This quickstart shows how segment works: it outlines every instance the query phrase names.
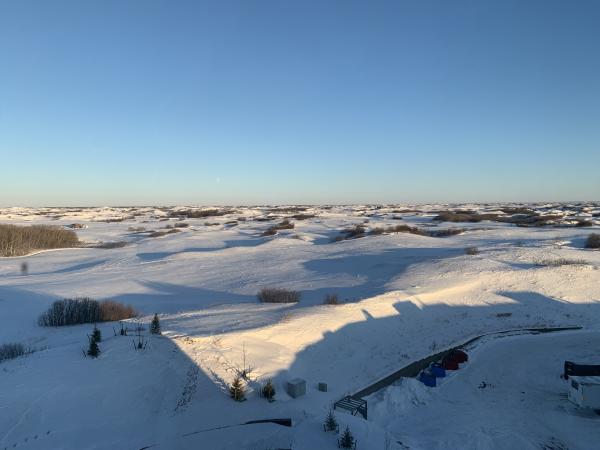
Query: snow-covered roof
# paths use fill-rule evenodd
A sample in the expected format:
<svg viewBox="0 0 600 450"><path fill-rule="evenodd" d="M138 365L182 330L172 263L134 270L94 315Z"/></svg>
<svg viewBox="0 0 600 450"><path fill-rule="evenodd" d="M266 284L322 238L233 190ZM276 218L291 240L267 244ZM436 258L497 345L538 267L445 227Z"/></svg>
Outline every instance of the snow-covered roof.
<svg viewBox="0 0 600 450"><path fill-rule="evenodd" d="M583 385L600 385L600 376L570 376L570 378L574 379L574 380Z"/></svg>

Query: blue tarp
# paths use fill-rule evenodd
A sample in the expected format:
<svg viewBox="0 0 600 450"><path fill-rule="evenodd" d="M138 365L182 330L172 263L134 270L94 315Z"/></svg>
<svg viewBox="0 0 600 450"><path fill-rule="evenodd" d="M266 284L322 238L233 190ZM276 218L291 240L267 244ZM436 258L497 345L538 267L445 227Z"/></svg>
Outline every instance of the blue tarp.
<svg viewBox="0 0 600 450"><path fill-rule="evenodd" d="M435 387L436 385L436 377L430 373L425 372L421 372L419 376L419 381L420 381L427 386L431 387Z"/></svg>
<svg viewBox="0 0 600 450"><path fill-rule="evenodd" d="M429 370L430 370L431 374L436 377L439 378L444 377L446 376L446 372L444 368L441 365L437 364L432 364Z"/></svg>

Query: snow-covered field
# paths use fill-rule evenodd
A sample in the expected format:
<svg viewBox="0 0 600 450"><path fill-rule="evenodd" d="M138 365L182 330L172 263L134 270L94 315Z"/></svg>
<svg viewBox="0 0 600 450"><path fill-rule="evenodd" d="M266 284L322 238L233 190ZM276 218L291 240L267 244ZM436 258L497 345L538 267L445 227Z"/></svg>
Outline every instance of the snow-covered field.
<svg viewBox="0 0 600 450"><path fill-rule="evenodd" d="M237 207L222 215L193 218L176 217L177 208L0 208L0 223L62 225L83 224L76 232L88 247L47 251L23 257L0 258L0 343L20 342L38 350L30 355L0 363L0 449L188 449L272 448L315 449L337 448L335 434L323 432L322 422L333 402L366 386L413 361L482 333L527 327L582 326L585 330L541 336L516 336L479 342L467 367L452 374L440 387L430 389L409 378L369 397L369 421L339 413L341 428L349 425L361 449L496 449L591 449L600 438L600 416L578 412L566 401L566 385L558 378L565 358L598 362L600 341L600 252L583 248L587 235L600 231L600 205L529 205L537 213L554 217L548 226L522 227L499 221L453 223L432 221L439 211L450 208L493 213L505 205L348 206L295 208ZM38 327L35 320L56 299L80 296L115 300L135 306L146 324L155 312L160 315L164 336L149 336L147 349L135 352L131 339L113 335L113 323L100 324L104 339L98 360L82 357L91 325L51 328ZM298 304L260 304L255 295L264 286L299 290L303 296ZM246 402L230 400L226 388L242 364L244 351L251 373ZM404 224L424 230L462 228L466 231L445 238L406 233L368 234L371 229ZM284 392L285 381L298 377L307 379L307 395L294 400ZM249 420L292 417L292 429L271 424L236 426ZM335 241L342 229L363 224L367 234L357 239ZM257 395L260 386L272 377L278 392L272 404ZM150 238L149 233L181 222L188 224L175 233ZM295 227L262 237L265 230L287 218ZM341 305L322 305L326 294L337 294ZM115 248L93 248L96 244L124 241L126 245ZM317 391L318 382L327 382L328 392ZM26 260L29 274L22 276L20 266ZM489 388L477 388L485 380Z"/></svg>

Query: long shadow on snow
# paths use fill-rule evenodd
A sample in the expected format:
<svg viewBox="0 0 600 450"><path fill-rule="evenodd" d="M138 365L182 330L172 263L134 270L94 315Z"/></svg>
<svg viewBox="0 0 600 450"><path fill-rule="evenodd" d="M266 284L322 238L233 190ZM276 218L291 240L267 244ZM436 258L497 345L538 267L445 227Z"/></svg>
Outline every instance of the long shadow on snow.
<svg viewBox="0 0 600 450"><path fill-rule="evenodd" d="M201 369L182 349L186 341L163 336L149 336L147 322L143 338L149 342L144 350L133 350L134 335L114 336L113 327L119 329L117 322L106 322L98 324L103 336L100 358L94 360L82 357L82 347L86 346L92 323L62 327L31 327L40 313L56 300L55 296L9 287L0 287L0 316L6 320L19 322L23 329L17 338L40 349L32 355L3 362L2 388L7 392L24 392L18 395L5 395L5 409L0 408L0 448L20 448L31 450L58 448L69 450L107 450L115 448L181 450L192 447L216 449L241 448L252 441L243 430L235 428L221 431L216 430L185 439L186 434L199 430L240 424L250 420L269 418L269 413L256 408L256 398L242 405L229 400L225 385L220 385ZM263 425L261 439L279 435L280 441L289 443L288 435L275 425ZM168 333L171 320L162 320L162 327ZM18 336L9 336L8 342ZM258 406L267 405L262 400Z"/></svg>
<svg viewBox="0 0 600 450"><path fill-rule="evenodd" d="M567 303L532 291L496 292L510 300L505 303L492 303L480 306L453 306L443 303L418 306L408 300L394 303L397 314L376 319L366 309L352 322L333 332L325 332L321 340L307 347L298 354L288 370L283 371L275 377L280 383L298 377L307 379L307 396L321 396L325 403L337 400L344 395L356 392L410 363L475 336L497 331L522 328L591 325L600 318L600 298L593 303L581 304ZM317 392L316 384L320 382L329 383L329 394ZM364 361L376 361L380 358L390 359L390 363L372 367ZM410 342L413 353L408 354L405 344ZM317 365L319 376L314 375Z"/></svg>
<svg viewBox="0 0 600 450"><path fill-rule="evenodd" d="M330 293L337 293L342 300L357 300L381 294L390 291L386 287L393 279L403 274L411 265L463 255L464 249L448 248L402 248L398 247L371 254L350 254L308 261L302 264L308 270L315 273L315 278L326 276L335 275L345 276L346 286L334 285L312 290L306 290L302 292L303 298L317 302L322 301L325 294Z"/></svg>
<svg viewBox="0 0 600 450"><path fill-rule="evenodd" d="M254 238L250 239L228 240L224 241L224 246L220 247L195 247L185 248L179 251L159 252L152 252L138 253L136 256L144 261L155 261L168 258L168 257L179 254L192 253L205 253L221 251L232 248L247 247L256 247L268 242L268 239L260 238Z"/></svg>
<svg viewBox="0 0 600 450"><path fill-rule="evenodd" d="M118 295L111 298L127 303L130 303L141 311L149 314L156 311L167 312L178 312L192 309L192 310L223 303L247 303L251 302L256 303L256 297L252 295L245 295L228 292L211 290L199 287L194 287L161 282L147 281L136 281L151 292L124 294Z"/></svg>

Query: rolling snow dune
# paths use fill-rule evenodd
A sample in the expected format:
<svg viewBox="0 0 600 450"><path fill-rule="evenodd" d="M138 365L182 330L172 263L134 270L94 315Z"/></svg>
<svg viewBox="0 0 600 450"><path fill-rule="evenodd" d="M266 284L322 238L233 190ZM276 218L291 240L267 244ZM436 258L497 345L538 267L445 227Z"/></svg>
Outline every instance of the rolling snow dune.
<svg viewBox="0 0 600 450"><path fill-rule="evenodd" d="M590 358L589 348L598 347L600 315L600 252L582 249L586 235L599 228L526 228L504 223L451 224L467 230L461 234L440 238L402 233L375 235L333 243L340 230L368 220L367 229L397 224L396 215L411 226L449 228L431 221L438 206L419 207L424 213L398 213L396 208L349 207L309 208L317 217L293 221L296 227L265 238L260 234L290 213L267 212L266 208L238 208L229 215L199 219L166 219L171 210L152 208L95 208L78 211L22 209L0 210L2 223L85 224L75 232L86 243L126 241L122 248L81 248L50 251L19 258L0 258L0 343L21 342L38 350L30 355L0 363L0 448L46 449L185 448L336 448L336 435L323 433L321 423L333 402L420 358L482 333L527 327L581 325L586 331L543 337L510 337L478 346L470 363L432 391L409 379L369 397L370 421L338 413L342 426L349 424L362 449L542 448L557 442L567 449L580 449L600 438L599 418L578 415L565 401L566 387L556 377L566 356ZM36 319L55 299L78 296L115 300L134 305L147 325L154 312L160 315L164 336L146 336L147 349L134 351L132 337L113 336L113 323L100 324L104 339L98 360L82 357L91 324L49 329L37 326ZM260 304L255 295L262 287L282 287L302 292L299 304ZM227 387L244 361L252 369L246 402L237 403L228 398ZM285 393L284 383L295 376L307 379L307 395L294 400ZM294 419L295 426L288 429L272 424L237 426L245 421L276 417ZM267 377L274 379L277 401L269 404L257 394ZM158 238L134 229L160 230L181 220L190 226ZM325 294L337 294L342 305L322 305ZM477 389L481 380L489 380L495 389ZM499 364L496 360L511 360L521 371ZM318 382L328 382L328 392L316 391ZM466 255L466 247L478 247L479 254ZM269 214L276 216L271 222L255 221ZM21 275L21 262L28 263L28 275ZM517 385L529 393L523 400ZM502 418L494 421L494 405Z"/></svg>

